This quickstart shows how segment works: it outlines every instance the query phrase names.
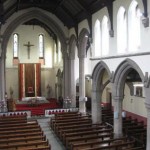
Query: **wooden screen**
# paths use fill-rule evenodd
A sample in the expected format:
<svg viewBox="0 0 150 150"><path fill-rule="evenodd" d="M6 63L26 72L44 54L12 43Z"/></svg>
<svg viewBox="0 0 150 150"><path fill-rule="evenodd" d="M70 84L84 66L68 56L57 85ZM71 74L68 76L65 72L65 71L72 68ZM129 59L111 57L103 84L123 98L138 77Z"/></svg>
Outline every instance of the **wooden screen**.
<svg viewBox="0 0 150 150"><path fill-rule="evenodd" d="M30 97L41 96L41 86L40 88L41 80L41 64L39 63L21 63L18 68L19 72L19 98L22 99L24 97Z"/></svg>

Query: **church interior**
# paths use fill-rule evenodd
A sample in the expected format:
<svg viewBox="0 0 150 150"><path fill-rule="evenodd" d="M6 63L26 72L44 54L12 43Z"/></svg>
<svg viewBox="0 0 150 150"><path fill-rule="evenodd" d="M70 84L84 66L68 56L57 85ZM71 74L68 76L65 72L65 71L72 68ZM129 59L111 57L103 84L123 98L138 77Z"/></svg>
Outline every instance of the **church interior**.
<svg viewBox="0 0 150 150"><path fill-rule="evenodd" d="M96 150L100 149L111 150L150 150L150 71L149 67L150 59L149 41L150 33L149 15L150 9L150 1L145 0L62 0L1 0L0 3L0 150Z"/></svg>

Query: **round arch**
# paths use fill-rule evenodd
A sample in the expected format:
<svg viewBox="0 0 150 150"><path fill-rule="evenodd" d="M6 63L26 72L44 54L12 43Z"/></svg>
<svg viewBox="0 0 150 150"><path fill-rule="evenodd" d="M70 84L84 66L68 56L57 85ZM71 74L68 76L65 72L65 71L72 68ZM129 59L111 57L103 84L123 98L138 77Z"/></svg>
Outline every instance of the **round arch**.
<svg viewBox="0 0 150 150"><path fill-rule="evenodd" d="M136 70L141 78L141 79L144 84L144 75L142 71L138 65L132 60L128 58L125 60L118 66L114 75L113 82L115 84L115 88L113 88L114 92L113 91L113 96L119 97L123 97L124 93L124 86L126 78L128 74L132 69Z"/></svg>
<svg viewBox="0 0 150 150"><path fill-rule="evenodd" d="M23 13L18 14L18 17L16 18L12 21L10 23L4 32L3 35L2 50L6 52L7 44L9 40L10 36L16 28L18 26L23 23L32 19L36 19L40 21L46 25L48 26L46 27L50 27L51 31L52 29L55 34L56 32L56 34L60 40L60 41L62 45L62 49L65 50L66 50L66 39L65 35L62 30L56 22L50 17L44 13L41 9L37 8L33 8L31 9L27 9L27 11Z"/></svg>

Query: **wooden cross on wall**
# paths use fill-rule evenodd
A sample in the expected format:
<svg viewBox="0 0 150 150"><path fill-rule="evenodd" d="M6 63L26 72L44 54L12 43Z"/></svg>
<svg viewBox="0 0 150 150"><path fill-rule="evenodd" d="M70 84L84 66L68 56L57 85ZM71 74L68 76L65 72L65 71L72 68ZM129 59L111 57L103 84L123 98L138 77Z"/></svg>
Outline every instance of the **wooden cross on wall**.
<svg viewBox="0 0 150 150"><path fill-rule="evenodd" d="M27 46L28 58L29 60L30 58L30 47L35 45L30 44L29 40L27 44L24 44L24 46Z"/></svg>

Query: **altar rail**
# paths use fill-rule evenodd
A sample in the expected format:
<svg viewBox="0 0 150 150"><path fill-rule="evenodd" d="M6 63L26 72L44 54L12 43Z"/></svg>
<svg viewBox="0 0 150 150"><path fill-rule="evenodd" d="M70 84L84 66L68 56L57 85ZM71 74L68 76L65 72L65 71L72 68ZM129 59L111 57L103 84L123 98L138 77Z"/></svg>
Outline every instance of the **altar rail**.
<svg viewBox="0 0 150 150"><path fill-rule="evenodd" d="M31 117L31 111L14 111L12 112L2 112L1 111L0 116L11 116L18 115L22 115L26 114L28 119L29 118Z"/></svg>
<svg viewBox="0 0 150 150"><path fill-rule="evenodd" d="M74 112L79 111L79 109L74 107L75 108L71 108L63 109L64 108L56 109L45 109L45 117L55 116L53 115L66 112Z"/></svg>

